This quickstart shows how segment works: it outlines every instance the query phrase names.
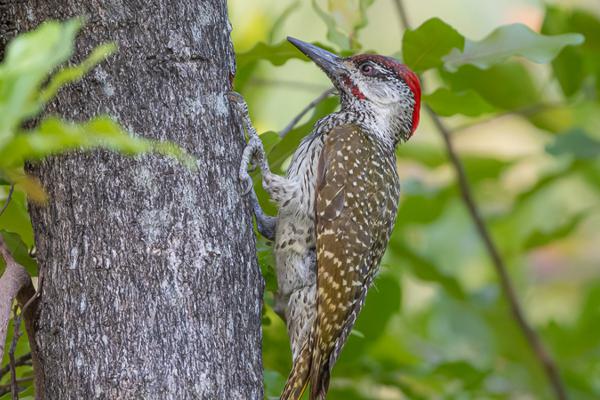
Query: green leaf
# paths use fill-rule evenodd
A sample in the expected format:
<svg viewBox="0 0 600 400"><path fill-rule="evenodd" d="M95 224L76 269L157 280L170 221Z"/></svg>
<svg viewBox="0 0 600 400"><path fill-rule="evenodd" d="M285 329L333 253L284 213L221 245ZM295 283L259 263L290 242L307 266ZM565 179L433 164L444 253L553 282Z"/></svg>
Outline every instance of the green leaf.
<svg viewBox="0 0 600 400"><path fill-rule="evenodd" d="M583 59L581 49L576 47L565 47L552 62L554 73L565 95L570 96L577 92L582 85L585 74L583 70ZM540 31L544 34L549 34L554 35L572 31L569 23L570 17L569 13L554 6L547 6L545 17Z"/></svg>
<svg viewBox="0 0 600 400"><path fill-rule="evenodd" d="M546 146L546 151L550 154L557 156L567 154L571 155L578 159L595 159L600 156L600 141L597 140L589 136L584 130L576 128L566 133L556 136L553 142Z"/></svg>
<svg viewBox="0 0 600 400"><path fill-rule="evenodd" d="M580 222L588 215L588 212L582 212L576 214L564 222L550 230L536 230L528 236L524 243L523 248L527 250L538 247L544 246L557 240L562 239L568 236L578 227Z"/></svg>
<svg viewBox="0 0 600 400"><path fill-rule="evenodd" d="M453 49L463 49L465 39L455 29L438 18L432 18L414 30L409 30L405 32L402 42L403 61L416 72L421 72L431 68L434 68L442 65L442 57L446 55Z"/></svg>
<svg viewBox="0 0 600 400"><path fill-rule="evenodd" d="M0 230L17 234L26 245L29 248L34 245L34 235L27 207L27 198L24 192L23 192L16 187L13 193L10 203L4 212L0 217ZM5 203L5 198L0 199L0 207L3 207ZM4 191L8 194L8 188Z"/></svg>
<svg viewBox="0 0 600 400"><path fill-rule="evenodd" d="M251 63L262 60L267 61L276 66L282 65L290 59L307 59L304 55L290 43L286 40L275 44L268 44L261 42L254 46L252 49L245 53L237 54L236 59L238 68L243 68Z"/></svg>
<svg viewBox="0 0 600 400"><path fill-rule="evenodd" d="M343 50L348 50L352 48L352 43L348 35L341 32L338 28L337 22L333 16L329 13L324 11L318 4L317 0L311 0L313 9L317 14L323 21L327 28L327 39L338 46Z"/></svg>
<svg viewBox="0 0 600 400"><path fill-rule="evenodd" d="M435 112L442 116L450 116L458 114L474 117L484 114L493 112L495 108L484 100L478 93L472 90L461 91L459 92L452 91L446 88L440 88L431 94L424 96L424 99Z"/></svg>
<svg viewBox="0 0 600 400"><path fill-rule="evenodd" d="M268 41L271 45L273 43L275 36L281 29L285 22L300 6L300 1L296 0L287 6L281 14L277 18L274 22L269 32L268 37Z"/></svg>
<svg viewBox="0 0 600 400"><path fill-rule="evenodd" d="M540 102L540 95L528 71L522 64L515 62L510 62L493 66L489 69L483 70L470 65L463 66L454 73L443 71L441 73L443 80L447 83L451 90L459 92L471 89L478 93L485 101L494 106L508 110L529 106Z"/></svg>
<svg viewBox="0 0 600 400"><path fill-rule="evenodd" d="M49 118L43 121L35 131L19 134L9 141L0 151L0 167L11 167L21 165L26 160L34 160L76 149L95 149L102 148L116 151L132 155L150 152L155 152L176 158L190 168L195 168L195 162L193 158L175 145L129 136L118 124L107 116L96 118L88 122L80 124L72 123L54 118Z"/></svg>
<svg viewBox="0 0 600 400"><path fill-rule="evenodd" d="M44 89L40 91L40 101L45 104L53 98L61 87L69 83L79 80L93 68L112 54L118 49L115 44L110 43L97 46L92 52L83 62L76 66L64 68L54 75L49 83Z"/></svg>
<svg viewBox="0 0 600 400"><path fill-rule="evenodd" d="M18 234L1 230L0 233L4 239L6 244L15 260L26 269L31 276L36 276L38 272L37 269L37 263L29 254L29 250L21 238ZM0 264L4 265L4 260L0 258Z"/></svg>
<svg viewBox="0 0 600 400"><path fill-rule="evenodd" d="M59 65L68 59L72 55L74 39L81 26L81 19L72 19L65 23L53 22L45 22L34 31L19 35L7 45L5 57L0 67L0 131L0 146L8 140L19 126L22 120L29 118L40 112L42 106L37 100L36 91L49 74Z"/></svg>
<svg viewBox="0 0 600 400"><path fill-rule="evenodd" d="M467 297L460 283L454 277L447 275L444 271L439 268L430 260L414 251L404 244L403 238L396 237L399 235L392 235L391 242L390 251L402 260L405 260L411 271L416 277L422 280L436 283L443 287L448 294L458 299L463 300Z"/></svg>
<svg viewBox="0 0 600 400"><path fill-rule="evenodd" d="M537 63L549 63L565 46L582 44L585 38L579 34L566 34L551 36L540 35L523 24L512 24L498 28L485 38L478 42L467 40L462 51L455 49L443 58L445 68L452 72L464 65L469 64L474 65L482 69L486 69L503 62L508 58L514 56L521 56Z"/></svg>

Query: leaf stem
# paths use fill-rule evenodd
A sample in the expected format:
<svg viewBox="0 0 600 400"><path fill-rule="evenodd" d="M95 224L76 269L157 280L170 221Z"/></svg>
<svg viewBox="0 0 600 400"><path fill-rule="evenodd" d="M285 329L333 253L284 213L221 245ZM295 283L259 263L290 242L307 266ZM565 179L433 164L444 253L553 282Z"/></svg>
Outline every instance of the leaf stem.
<svg viewBox="0 0 600 400"><path fill-rule="evenodd" d="M490 234L474 199L471 188L462 163L453 145L450 131L435 112L429 106L425 106L427 111L437 129L443 138L448 156L455 170L457 177L462 199L491 259L496 272L498 276L503 293L508 302L512 316L525 337L534 355L541 366L558 400L568 400L566 391L555 362L545 348L539 336L526 319L525 314L519 300L505 263L497 247ZM402 0L394 0L404 29L411 29Z"/></svg>

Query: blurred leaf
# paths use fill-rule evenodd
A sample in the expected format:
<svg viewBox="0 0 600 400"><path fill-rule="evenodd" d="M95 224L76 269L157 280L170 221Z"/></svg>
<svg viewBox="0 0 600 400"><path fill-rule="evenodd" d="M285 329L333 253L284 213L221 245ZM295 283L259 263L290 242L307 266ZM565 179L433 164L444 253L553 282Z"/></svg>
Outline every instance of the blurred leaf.
<svg viewBox="0 0 600 400"><path fill-rule="evenodd" d="M273 398L278 399L284 387L286 380L286 378L276 371L267 369L265 368L264 373L263 371L265 390L265 395L268 399Z"/></svg>
<svg viewBox="0 0 600 400"><path fill-rule="evenodd" d="M526 239L522 247L527 250L538 247L544 246L554 241L567 237L577 228L579 224L588 213L586 212L581 212L567 219L564 223L549 230L534 230Z"/></svg>
<svg viewBox="0 0 600 400"><path fill-rule="evenodd" d="M242 69L251 63L262 60L267 61L276 66L281 65L291 59L299 59L308 60L299 50L286 40L285 40L275 44L268 44L261 42L256 45L250 50L248 52L236 55L237 67Z"/></svg>
<svg viewBox="0 0 600 400"><path fill-rule="evenodd" d="M374 0L358 0L358 2L346 0L328 0L328 13L321 8L317 0L312 0L312 6L317 15L322 19L327 28L327 39L338 46L342 50L358 49L361 47L356 37L359 30L366 26L367 21L366 16L366 10L372 4ZM343 26L341 28L338 22Z"/></svg>
<svg viewBox="0 0 600 400"><path fill-rule="evenodd" d="M268 39L269 44L273 44L274 39L276 34L279 32L286 21L295 11L299 9L300 5L300 0L296 0L289 4L284 10L277 18L274 22L269 32Z"/></svg>
<svg viewBox="0 0 600 400"><path fill-rule="evenodd" d="M496 109L488 103L476 92L472 90L468 90L459 92L452 91L446 88L439 88L432 94L424 96L424 99L436 113L442 116L450 116L458 114L474 117L487 113L493 112Z"/></svg>
<svg viewBox="0 0 600 400"><path fill-rule="evenodd" d="M485 101L494 106L504 109L515 109L539 103L540 97L537 89L527 69L521 63L511 62L493 66L485 71L470 65L463 66L453 73L442 71L441 76L453 91L463 91L471 89L478 93Z"/></svg>
<svg viewBox="0 0 600 400"><path fill-rule="evenodd" d="M422 280L436 283L443 287L448 294L460 300L464 300L466 296L459 282L452 277L446 274L431 261L425 257L412 250L402 242L400 238L396 238L394 234L392 237L392 244L389 249L398 259L406 262L410 268L413 275Z"/></svg>
<svg viewBox="0 0 600 400"><path fill-rule="evenodd" d="M338 46L342 49L346 50L351 48L351 42L347 35L343 34L338 28L335 18L321 8L316 0L311 0L313 8L317 14L324 22L327 28L327 39Z"/></svg>
<svg viewBox="0 0 600 400"><path fill-rule="evenodd" d="M600 156L600 142L586 134L586 132L581 129L576 128L566 133L556 136L553 142L546 146L546 151L551 154L557 156L567 154L571 155L579 159L594 159Z"/></svg>
<svg viewBox="0 0 600 400"><path fill-rule="evenodd" d="M565 95L570 96L574 94L581 87L584 78L583 61L581 54L581 49L574 47L565 47L552 62L554 73ZM547 6L545 16L541 30L543 34L555 35L571 31L568 13L553 6Z"/></svg>
<svg viewBox="0 0 600 400"><path fill-rule="evenodd" d="M35 92L47 76L59 65L68 59L72 53L72 43L81 26L81 19L72 19L64 23L54 22L45 22L33 31L19 35L8 43L4 59L0 67L0 131L0 147L7 141L23 119L31 118L41 110L41 104L31 99L36 99Z"/></svg>
<svg viewBox="0 0 600 400"><path fill-rule="evenodd" d="M29 248L34 245L34 237L27 206L27 200L24 192L20 190L15 189L10 202L4 213L0 217L0 230L17 234L26 245ZM4 199L2 199L0 203L0 207L4 205Z"/></svg>
<svg viewBox="0 0 600 400"><path fill-rule="evenodd" d="M37 276L37 263L29 254L29 250L18 234L13 233L1 230L0 233L4 239L6 244L15 260L26 269L31 276ZM0 258L0 263L5 267L5 262Z"/></svg>
<svg viewBox="0 0 600 400"><path fill-rule="evenodd" d="M0 148L0 166L9 167L21 165L26 160L34 160L43 158L50 155L58 154L70 149L84 149L105 148L129 154L139 154L152 151L173 157L182 162L190 168L195 168L195 162L192 157L175 145L129 136L118 124L107 116L97 118L81 124L72 123L53 118L49 118L43 121L38 128L30 132L19 134L9 141L4 147Z"/></svg>
<svg viewBox="0 0 600 400"><path fill-rule="evenodd" d="M115 44L104 44L95 48L92 52L83 62L76 66L63 68L53 76L49 83L41 90L39 95L41 103L46 103L52 99L55 96L59 89L69 83L79 80L93 68L112 54L116 52L117 48Z"/></svg>
<svg viewBox="0 0 600 400"><path fill-rule="evenodd" d="M428 20L414 30L407 30L403 36L402 45L403 58L404 62L416 72L421 72L431 68L434 68L442 65L442 57L446 55L453 49L463 49L465 39L453 28L438 18L433 18Z"/></svg>
<svg viewBox="0 0 600 400"><path fill-rule="evenodd" d="M467 40L463 51L455 49L443 58L445 68L453 73L460 67L467 64L474 65L482 69L486 69L496 64L502 63L511 56L521 56L537 63L548 63L566 46L583 44L584 38L581 34L566 34L551 36L539 35L523 24L513 24L499 27L484 39L478 42Z"/></svg>

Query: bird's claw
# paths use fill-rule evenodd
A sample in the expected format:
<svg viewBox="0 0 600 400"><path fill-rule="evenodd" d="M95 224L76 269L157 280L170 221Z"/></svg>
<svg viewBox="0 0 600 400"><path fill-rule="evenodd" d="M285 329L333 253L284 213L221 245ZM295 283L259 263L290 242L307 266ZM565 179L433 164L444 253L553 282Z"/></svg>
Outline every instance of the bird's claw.
<svg viewBox="0 0 600 400"><path fill-rule="evenodd" d="M251 190L253 186L253 181L248 172L248 165L250 165L250 171L254 170L258 164L256 157L258 152L260 152L262 143L259 138L251 137L247 144L243 152L242 157L242 161L239 174L239 178L244 185L242 192L243 195L247 195Z"/></svg>

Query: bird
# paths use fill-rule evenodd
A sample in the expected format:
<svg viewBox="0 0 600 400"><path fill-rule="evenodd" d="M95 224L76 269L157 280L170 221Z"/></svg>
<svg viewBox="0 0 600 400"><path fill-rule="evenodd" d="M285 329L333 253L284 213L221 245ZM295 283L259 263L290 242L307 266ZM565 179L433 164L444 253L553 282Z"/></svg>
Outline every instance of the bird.
<svg viewBox="0 0 600 400"><path fill-rule="evenodd" d="M421 92L419 77L405 65L393 58L375 54L360 54L344 58L310 43L289 36L287 40L317 65L328 77L339 94L340 109L318 120L311 133L304 138L293 155L285 176L274 174L270 170L262 144L249 118L247 106L240 95L234 94L231 98L241 114L249 139L242 155L239 177L247 185L255 215L259 232L274 243L278 288L274 309L285 319L292 351L292 368L280 398L284 400L299 400L308 387L310 400L324 400L327 394L332 369L355 323L380 264L396 219L400 192L400 184L396 166L396 146L412 137L419 123ZM256 163L260 166L265 190L278 207L277 217L265 215L258 203L248 171L248 163Z"/></svg>

